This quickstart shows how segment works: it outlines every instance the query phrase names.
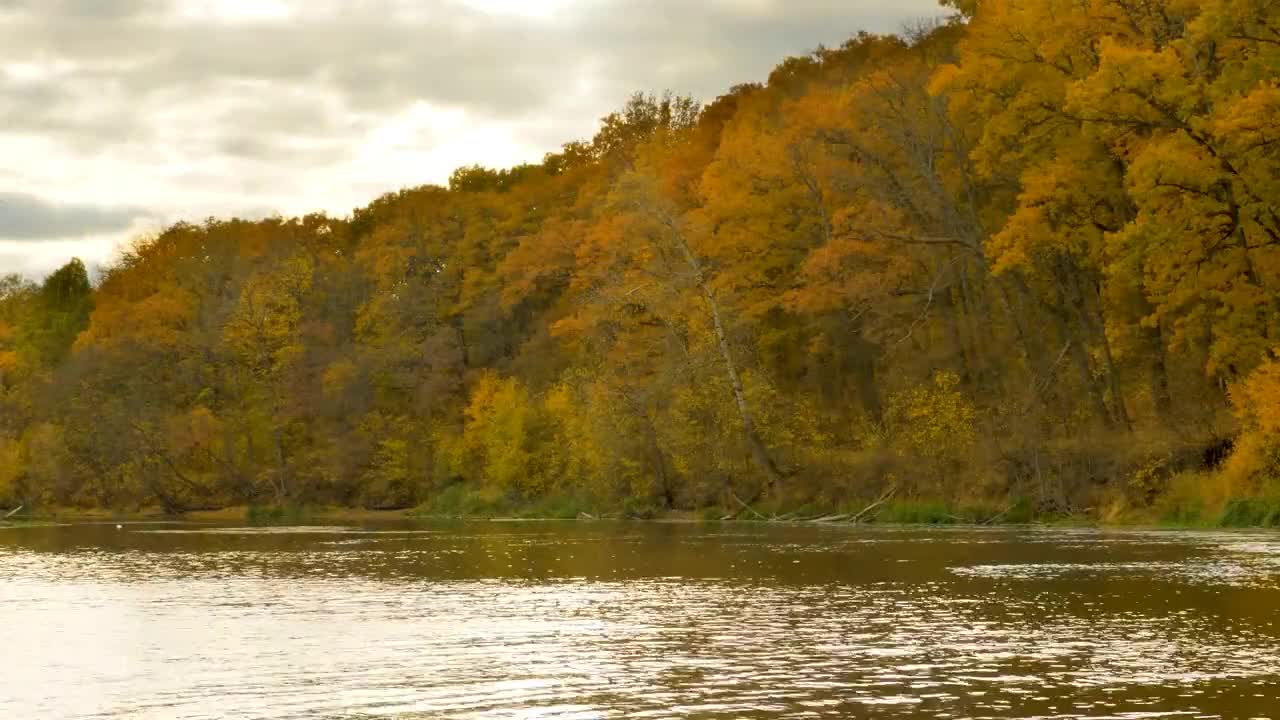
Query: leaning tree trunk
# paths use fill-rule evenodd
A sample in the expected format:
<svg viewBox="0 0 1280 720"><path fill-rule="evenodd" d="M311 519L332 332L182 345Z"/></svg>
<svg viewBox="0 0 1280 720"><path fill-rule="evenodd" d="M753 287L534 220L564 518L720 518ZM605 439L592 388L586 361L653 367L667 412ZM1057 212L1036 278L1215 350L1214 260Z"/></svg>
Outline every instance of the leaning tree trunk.
<svg viewBox="0 0 1280 720"><path fill-rule="evenodd" d="M1109 408L1105 398L1107 392L1102 383L1110 382L1113 368L1109 365L1103 369L1107 376L1101 380L1095 376L1093 362L1088 350L1090 341L1096 339L1093 324L1088 316L1083 294L1077 278L1078 270L1073 264L1068 265L1066 260L1058 258L1055 268L1057 289L1062 311L1059 321L1064 336L1073 340L1070 349L1074 363L1080 375L1082 385L1086 387L1095 415L1109 427L1115 426L1122 415ZM1108 346L1104 361L1110 359Z"/></svg>
<svg viewBox="0 0 1280 720"><path fill-rule="evenodd" d="M757 430L755 420L745 393L723 322L719 304L700 263L683 237L672 227L674 238L689 267L706 303L712 319L718 347L726 374L743 427L744 437L754 461L766 475L769 487L777 485L783 477Z"/></svg>
<svg viewBox="0 0 1280 720"><path fill-rule="evenodd" d="M1148 331L1148 340L1151 346L1152 357L1149 366L1149 379L1154 410L1160 420L1168 419L1172 410L1172 398L1170 390L1170 382L1167 365L1165 344L1159 320L1156 325Z"/></svg>
<svg viewBox="0 0 1280 720"><path fill-rule="evenodd" d="M276 479L273 485L277 504L283 504L287 495L288 481L288 470L282 430L278 427L273 430L273 438L278 466Z"/></svg>

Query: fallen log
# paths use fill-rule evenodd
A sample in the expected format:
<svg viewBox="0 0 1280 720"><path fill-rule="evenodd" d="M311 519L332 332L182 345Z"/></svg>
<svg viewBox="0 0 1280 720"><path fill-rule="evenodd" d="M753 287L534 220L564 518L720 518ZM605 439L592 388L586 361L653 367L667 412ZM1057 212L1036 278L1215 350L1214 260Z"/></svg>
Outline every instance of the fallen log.
<svg viewBox="0 0 1280 720"><path fill-rule="evenodd" d="M897 493L897 486L895 485L887 489L878 499L856 514L850 520L850 522L856 523L861 521L864 517L890 500Z"/></svg>
<svg viewBox="0 0 1280 720"><path fill-rule="evenodd" d="M734 493L730 490L730 496L744 509L756 517L761 520L768 521L768 518L763 515L752 508L748 504L743 501Z"/></svg>
<svg viewBox="0 0 1280 720"><path fill-rule="evenodd" d="M1014 505L1011 504L999 513L984 521L981 524L985 526L993 525L1012 511Z"/></svg>

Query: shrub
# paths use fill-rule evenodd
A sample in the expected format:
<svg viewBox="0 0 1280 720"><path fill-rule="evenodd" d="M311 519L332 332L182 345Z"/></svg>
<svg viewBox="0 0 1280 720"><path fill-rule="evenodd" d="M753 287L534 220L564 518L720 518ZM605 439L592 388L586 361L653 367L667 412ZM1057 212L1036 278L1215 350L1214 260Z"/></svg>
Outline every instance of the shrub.
<svg viewBox="0 0 1280 720"><path fill-rule="evenodd" d="M1268 361L1253 371L1246 380L1232 389L1231 398L1233 408L1242 425L1242 433L1224 467L1224 471L1231 482L1234 493L1241 496L1253 496L1273 493L1280 488L1280 362Z"/></svg>
<svg viewBox="0 0 1280 720"><path fill-rule="evenodd" d="M1223 511L1218 524L1224 527L1280 527L1280 498L1240 498L1229 501Z"/></svg>

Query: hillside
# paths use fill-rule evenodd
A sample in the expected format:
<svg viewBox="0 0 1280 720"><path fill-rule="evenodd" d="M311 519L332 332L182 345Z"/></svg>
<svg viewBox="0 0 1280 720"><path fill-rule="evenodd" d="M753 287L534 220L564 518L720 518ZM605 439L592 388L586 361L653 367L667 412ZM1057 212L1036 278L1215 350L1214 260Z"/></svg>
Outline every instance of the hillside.
<svg viewBox="0 0 1280 720"><path fill-rule="evenodd" d="M1241 522L1269 521L1263 508L1280 493L1280 75L1280 6L1266 0L984 2L960 4L956 19L898 37L866 35L780 64L764 84L737 86L704 107L688 97L635 95L587 141L571 142L536 166L458 169L449 182L384 196L346 218L230 219L178 225L139 241L93 285L78 260L36 285L13 276L0 283L0 505L191 509L251 504L307 504L470 512L552 503L599 512L760 508L829 511L859 508L890 493L905 507L985 508L970 518L1071 514L1193 521L1226 515Z"/></svg>

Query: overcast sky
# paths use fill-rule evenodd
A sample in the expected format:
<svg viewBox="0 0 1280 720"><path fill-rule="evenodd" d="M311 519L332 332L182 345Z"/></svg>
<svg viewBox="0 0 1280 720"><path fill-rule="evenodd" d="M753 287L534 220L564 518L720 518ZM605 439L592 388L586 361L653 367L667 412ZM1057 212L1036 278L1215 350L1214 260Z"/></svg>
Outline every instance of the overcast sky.
<svg viewBox="0 0 1280 720"><path fill-rule="evenodd" d="M343 216L387 190L445 180L454 167L475 163L498 167L535 160L569 140L591 136L598 117L618 107L634 90L683 92L708 101L738 82L762 80L782 57L841 42L859 29L891 33L910 20L939 14L934 0L0 0L0 274L16 271L38 276L77 254L91 265L108 260L122 241L177 220L232 215L298 214L320 210Z"/></svg>

